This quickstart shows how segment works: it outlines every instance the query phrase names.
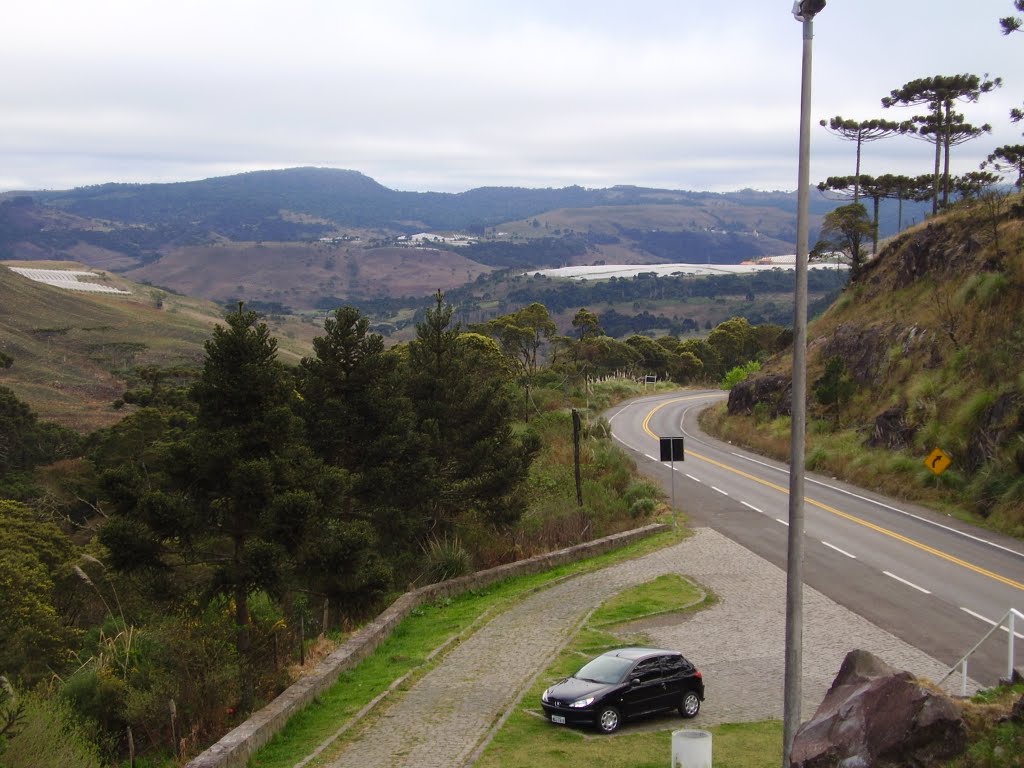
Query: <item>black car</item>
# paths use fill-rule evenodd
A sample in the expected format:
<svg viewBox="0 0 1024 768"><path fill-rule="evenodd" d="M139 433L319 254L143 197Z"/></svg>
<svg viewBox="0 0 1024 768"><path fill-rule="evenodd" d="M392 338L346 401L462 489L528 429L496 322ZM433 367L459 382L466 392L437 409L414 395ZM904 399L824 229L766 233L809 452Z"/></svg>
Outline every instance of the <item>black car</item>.
<svg viewBox="0 0 1024 768"><path fill-rule="evenodd" d="M704 697L704 684L701 672L679 652L660 649L632 647L610 651L593 659L575 673L545 690L541 698L543 710L551 722L558 724L592 725L604 733L611 733L617 730L624 719L661 711L678 710L683 717L691 718L697 715Z"/></svg>

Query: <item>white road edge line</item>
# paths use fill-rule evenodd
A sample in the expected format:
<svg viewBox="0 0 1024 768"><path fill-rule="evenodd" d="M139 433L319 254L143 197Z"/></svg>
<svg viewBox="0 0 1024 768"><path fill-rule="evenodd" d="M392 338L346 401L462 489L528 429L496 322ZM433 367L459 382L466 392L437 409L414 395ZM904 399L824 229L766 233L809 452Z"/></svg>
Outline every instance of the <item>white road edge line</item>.
<svg viewBox="0 0 1024 768"><path fill-rule="evenodd" d="M996 622L961 605L959 609L975 618L980 620L990 625L995 626ZM1014 632L1015 638L1024 639L1024 635L1018 632ZM1000 625L1000 629L1007 632L1009 631L1006 626Z"/></svg>
<svg viewBox="0 0 1024 768"><path fill-rule="evenodd" d="M807 476L805 481L837 492L894 512L947 531L982 544L1022 557L1024 554L1016 550L929 519L885 503L824 482ZM746 456L734 451L729 451L731 455L758 465L789 475L788 468L775 466L766 462Z"/></svg>
<svg viewBox="0 0 1024 768"><path fill-rule="evenodd" d="M728 492L714 486L711 486L712 489L723 495L728 496Z"/></svg>
<svg viewBox="0 0 1024 768"><path fill-rule="evenodd" d="M686 477L696 482L701 483L702 481L698 478L694 476L687 473L683 473L687 476Z"/></svg>
<svg viewBox="0 0 1024 768"><path fill-rule="evenodd" d="M856 556L826 541L822 540L822 544L832 549L849 558L853 559L857 559Z"/></svg>
<svg viewBox="0 0 1024 768"><path fill-rule="evenodd" d="M763 510L760 509L744 501L741 501L741 504L751 509L756 512L763 514Z"/></svg>
<svg viewBox="0 0 1024 768"><path fill-rule="evenodd" d="M776 521L783 524L783 525L790 526L789 522L780 518L776 518Z"/></svg>
<svg viewBox="0 0 1024 768"><path fill-rule="evenodd" d="M898 576L888 571L883 571L883 574L925 594L931 594L930 591Z"/></svg>

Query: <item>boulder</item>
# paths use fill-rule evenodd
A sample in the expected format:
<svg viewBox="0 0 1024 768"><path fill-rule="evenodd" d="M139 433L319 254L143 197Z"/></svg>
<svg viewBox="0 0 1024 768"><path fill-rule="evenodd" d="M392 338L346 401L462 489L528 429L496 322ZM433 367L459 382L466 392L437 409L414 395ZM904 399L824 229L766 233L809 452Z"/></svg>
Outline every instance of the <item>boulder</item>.
<svg viewBox="0 0 1024 768"><path fill-rule="evenodd" d="M795 736L790 758L790 768L928 768L942 764L963 752L966 747L966 731L958 706L942 693L919 683L910 673L897 670L867 651L855 650L847 655L832 685L812 719L802 725Z"/></svg>

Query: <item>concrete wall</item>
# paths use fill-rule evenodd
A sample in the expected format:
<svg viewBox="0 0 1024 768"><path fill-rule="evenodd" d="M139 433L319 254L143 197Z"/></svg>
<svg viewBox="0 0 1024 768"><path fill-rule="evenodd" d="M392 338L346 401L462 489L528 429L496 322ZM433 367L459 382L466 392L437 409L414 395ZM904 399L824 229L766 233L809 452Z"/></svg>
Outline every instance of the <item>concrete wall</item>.
<svg viewBox="0 0 1024 768"><path fill-rule="evenodd" d="M451 596L513 577L545 571L557 566L603 553L666 529L666 525L654 524L542 555L420 588L404 594L317 665L313 671L296 682L272 701L187 764L187 768L244 768L249 758L283 728L288 720L336 682L341 672L352 668L374 651L415 607L442 597Z"/></svg>

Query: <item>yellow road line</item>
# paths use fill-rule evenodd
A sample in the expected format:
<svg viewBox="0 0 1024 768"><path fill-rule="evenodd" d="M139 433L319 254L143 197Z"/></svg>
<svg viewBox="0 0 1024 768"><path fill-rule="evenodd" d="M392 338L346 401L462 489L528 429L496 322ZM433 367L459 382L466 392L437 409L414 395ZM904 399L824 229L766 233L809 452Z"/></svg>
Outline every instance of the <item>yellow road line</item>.
<svg viewBox="0 0 1024 768"><path fill-rule="evenodd" d="M909 545L971 571L1020 590L1024 591L1024 583L1019 582L975 565L947 553L888 529L805 496L805 502L816 507ZM687 451L687 455L698 459L782 493L789 496L789 489L750 474L731 466L692 451ZM650 421L656 412L667 405L687 400L698 399L707 396L688 396L664 401L649 412L642 423L644 431L655 440L661 439L649 428Z"/></svg>

